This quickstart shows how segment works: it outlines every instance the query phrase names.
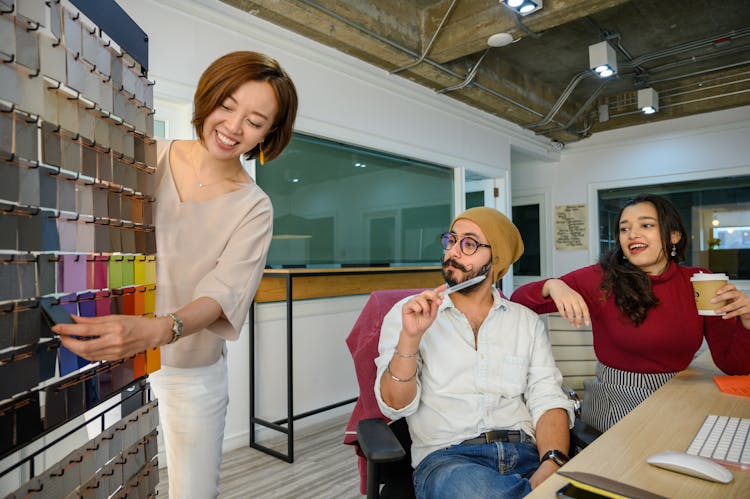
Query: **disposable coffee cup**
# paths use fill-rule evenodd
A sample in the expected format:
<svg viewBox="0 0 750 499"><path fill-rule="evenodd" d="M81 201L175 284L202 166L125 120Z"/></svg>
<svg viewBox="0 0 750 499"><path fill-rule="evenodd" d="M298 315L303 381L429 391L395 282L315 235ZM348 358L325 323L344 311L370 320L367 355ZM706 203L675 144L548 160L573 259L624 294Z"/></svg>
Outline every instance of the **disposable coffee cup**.
<svg viewBox="0 0 750 499"><path fill-rule="evenodd" d="M716 291L728 283L728 276L723 273L704 273L700 272L693 275L690 279L694 290L695 299L698 315L711 316L722 315L714 311L726 305L726 300L715 303L711 303L711 299L716 296Z"/></svg>

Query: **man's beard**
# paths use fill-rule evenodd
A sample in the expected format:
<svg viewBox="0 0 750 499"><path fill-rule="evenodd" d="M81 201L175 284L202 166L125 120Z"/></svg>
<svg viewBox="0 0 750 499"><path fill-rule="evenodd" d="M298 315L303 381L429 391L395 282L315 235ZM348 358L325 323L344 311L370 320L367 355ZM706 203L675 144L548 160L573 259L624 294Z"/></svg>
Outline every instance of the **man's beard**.
<svg viewBox="0 0 750 499"><path fill-rule="evenodd" d="M450 258L442 263L442 274L445 281L449 287L460 283L447 274L446 267L450 265L457 269L458 269L465 273L465 281L477 276L489 274L488 273L491 267L491 260L489 261L475 272L469 272L467 268L454 260ZM467 294L478 288L484 281L481 281L458 291L458 293Z"/></svg>

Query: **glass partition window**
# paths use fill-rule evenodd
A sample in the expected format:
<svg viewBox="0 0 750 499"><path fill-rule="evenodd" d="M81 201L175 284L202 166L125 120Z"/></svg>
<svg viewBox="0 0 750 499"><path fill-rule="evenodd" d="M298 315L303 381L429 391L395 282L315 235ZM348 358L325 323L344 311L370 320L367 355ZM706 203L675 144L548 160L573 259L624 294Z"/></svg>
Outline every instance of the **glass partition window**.
<svg viewBox="0 0 750 499"><path fill-rule="evenodd" d="M295 134L287 149L273 162L256 167L257 184L270 196L274 209L274 232L267 264L272 267L334 266L376 266L437 264L443 257L438 236L448 228L453 211L453 176L452 169L299 134Z"/></svg>
<svg viewBox="0 0 750 499"><path fill-rule="evenodd" d="M659 194L671 200L678 209L690 239L687 249L685 265L705 267L714 272L725 272L733 279L750 279L750 175L666 184L602 190L598 192L598 199L601 251L605 251L613 246L617 228L617 215L625 202L639 193Z"/></svg>

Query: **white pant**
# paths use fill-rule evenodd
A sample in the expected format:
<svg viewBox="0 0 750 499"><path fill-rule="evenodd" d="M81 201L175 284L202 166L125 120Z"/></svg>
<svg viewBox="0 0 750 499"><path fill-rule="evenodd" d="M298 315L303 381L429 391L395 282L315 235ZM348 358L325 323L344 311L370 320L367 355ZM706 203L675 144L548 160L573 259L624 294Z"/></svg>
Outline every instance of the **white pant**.
<svg viewBox="0 0 750 499"><path fill-rule="evenodd" d="M219 471L222 455L222 447L228 401L228 380L226 360L223 355L214 365L195 368L179 368L164 366L149 377L151 386L158 400L158 407L165 445L169 482L169 497L176 499L201 499L216 498L219 493Z"/></svg>

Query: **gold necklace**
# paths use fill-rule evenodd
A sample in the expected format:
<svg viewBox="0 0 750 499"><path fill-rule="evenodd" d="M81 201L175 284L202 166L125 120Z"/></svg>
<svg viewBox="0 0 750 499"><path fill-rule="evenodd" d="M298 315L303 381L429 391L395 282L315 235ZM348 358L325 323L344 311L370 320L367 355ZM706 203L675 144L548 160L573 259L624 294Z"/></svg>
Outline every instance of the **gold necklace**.
<svg viewBox="0 0 750 499"><path fill-rule="evenodd" d="M199 188L202 188L218 184L225 181L230 179L236 176L237 172L242 168L241 164L233 174L229 176L213 182L207 183L202 182L199 175L198 169L195 163L196 156L194 153L196 143L193 143L191 147L190 158L191 169L198 183Z"/></svg>

